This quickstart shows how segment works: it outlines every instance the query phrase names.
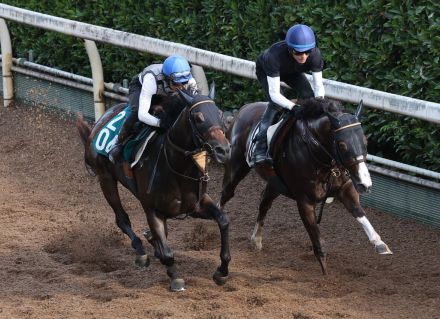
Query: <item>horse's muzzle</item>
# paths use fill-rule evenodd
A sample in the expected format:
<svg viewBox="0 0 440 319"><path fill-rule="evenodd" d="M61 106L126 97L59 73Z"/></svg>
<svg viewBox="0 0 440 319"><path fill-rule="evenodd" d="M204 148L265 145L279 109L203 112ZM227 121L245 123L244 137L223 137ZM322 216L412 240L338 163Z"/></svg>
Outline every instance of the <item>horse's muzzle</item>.
<svg viewBox="0 0 440 319"><path fill-rule="evenodd" d="M356 183L354 184L355 188L359 194L366 193L370 193L371 191L371 186L367 186L363 184L359 183Z"/></svg>
<svg viewBox="0 0 440 319"><path fill-rule="evenodd" d="M212 156L218 163L223 164L230 159L230 144L228 143L225 145L217 145L213 147L212 151Z"/></svg>

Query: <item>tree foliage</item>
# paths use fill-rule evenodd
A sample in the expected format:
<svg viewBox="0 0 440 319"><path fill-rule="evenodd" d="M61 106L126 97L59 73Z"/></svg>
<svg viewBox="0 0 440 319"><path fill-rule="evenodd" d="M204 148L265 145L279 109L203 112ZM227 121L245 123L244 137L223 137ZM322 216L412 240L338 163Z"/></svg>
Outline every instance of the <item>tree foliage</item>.
<svg viewBox="0 0 440 319"><path fill-rule="evenodd" d="M190 1L160 0L153 1L69 0L2 0L7 4L39 12L110 28L167 40L249 60L253 60L271 44L282 39L290 26L296 23L304 23L313 27L326 63L324 77L330 79L383 91L436 102L440 101L440 2L435 0L408 1L358 0L327 1L319 0L302 1L296 0L196 0ZM440 170L440 139L439 126L411 118L369 109L363 121L369 136L369 151L374 154L434 170ZM26 57L29 49L33 50L36 57L35 62L87 76L92 74L82 40L59 34L15 23L9 23L15 57ZM125 78L130 78L150 63L162 61L163 57L133 51L100 43L98 47L103 64L105 82L120 82ZM224 108L237 108L246 103L264 98L257 82L206 69L209 80L215 80L218 86L218 103Z"/></svg>

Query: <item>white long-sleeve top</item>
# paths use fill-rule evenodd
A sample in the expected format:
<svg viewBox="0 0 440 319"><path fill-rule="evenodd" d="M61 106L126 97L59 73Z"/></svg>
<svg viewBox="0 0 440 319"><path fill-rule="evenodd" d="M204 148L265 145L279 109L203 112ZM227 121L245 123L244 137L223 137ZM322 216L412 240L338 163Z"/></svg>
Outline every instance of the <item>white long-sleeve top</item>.
<svg viewBox="0 0 440 319"><path fill-rule="evenodd" d="M154 116L149 113L151 105L152 98L154 94L158 94L158 87L156 79L153 73L148 72L140 80L142 84L142 87L139 99L138 120L148 125L158 127L160 126L160 120ZM196 82L194 78L188 81L188 87L195 88L195 92L197 90L197 86ZM159 93L166 94L164 91Z"/></svg>
<svg viewBox="0 0 440 319"><path fill-rule="evenodd" d="M149 113L150 108L151 106L151 102L153 95L157 93L158 88L157 87L156 79L152 73L148 73L143 76L142 82L142 87L139 99L138 120L148 125L152 126L159 127L160 123L160 120Z"/></svg>
<svg viewBox="0 0 440 319"><path fill-rule="evenodd" d="M280 86L280 77L271 77L267 76L268 85L270 98L276 104L287 109L291 110L295 104L281 94ZM313 86L312 86L314 93L315 97L325 97L325 91L323 83L322 72L312 72L313 82Z"/></svg>

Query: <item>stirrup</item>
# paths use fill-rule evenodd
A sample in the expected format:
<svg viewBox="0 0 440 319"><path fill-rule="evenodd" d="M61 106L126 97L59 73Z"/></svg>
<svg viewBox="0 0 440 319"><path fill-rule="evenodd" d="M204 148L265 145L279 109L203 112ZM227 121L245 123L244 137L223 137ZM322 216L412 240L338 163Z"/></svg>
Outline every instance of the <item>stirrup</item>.
<svg viewBox="0 0 440 319"><path fill-rule="evenodd" d="M258 161L254 161L255 164L258 165L264 165L273 166L273 159L270 157L266 157Z"/></svg>

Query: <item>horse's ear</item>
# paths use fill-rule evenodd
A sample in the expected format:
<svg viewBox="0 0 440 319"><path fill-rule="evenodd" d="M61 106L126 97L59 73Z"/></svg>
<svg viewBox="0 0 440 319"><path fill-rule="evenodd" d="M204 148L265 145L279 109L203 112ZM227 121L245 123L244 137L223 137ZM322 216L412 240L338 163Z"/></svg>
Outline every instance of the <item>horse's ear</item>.
<svg viewBox="0 0 440 319"><path fill-rule="evenodd" d="M208 97L212 100L214 100L215 96L215 83L213 80L212 83L211 83L209 92Z"/></svg>
<svg viewBox="0 0 440 319"><path fill-rule="evenodd" d="M338 128L340 125L340 123L337 117L336 117L332 114L330 112L326 112L326 114L330 121L333 128Z"/></svg>
<svg viewBox="0 0 440 319"><path fill-rule="evenodd" d="M179 89L177 89L179 95L184 102L188 105L192 105L193 103L193 97L185 92Z"/></svg>
<svg viewBox="0 0 440 319"><path fill-rule="evenodd" d="M359 120L360 116L361 117L363 109L363 100L360 100L359 105L358 103L357 109L355 113L356 118Z"/></svg>

